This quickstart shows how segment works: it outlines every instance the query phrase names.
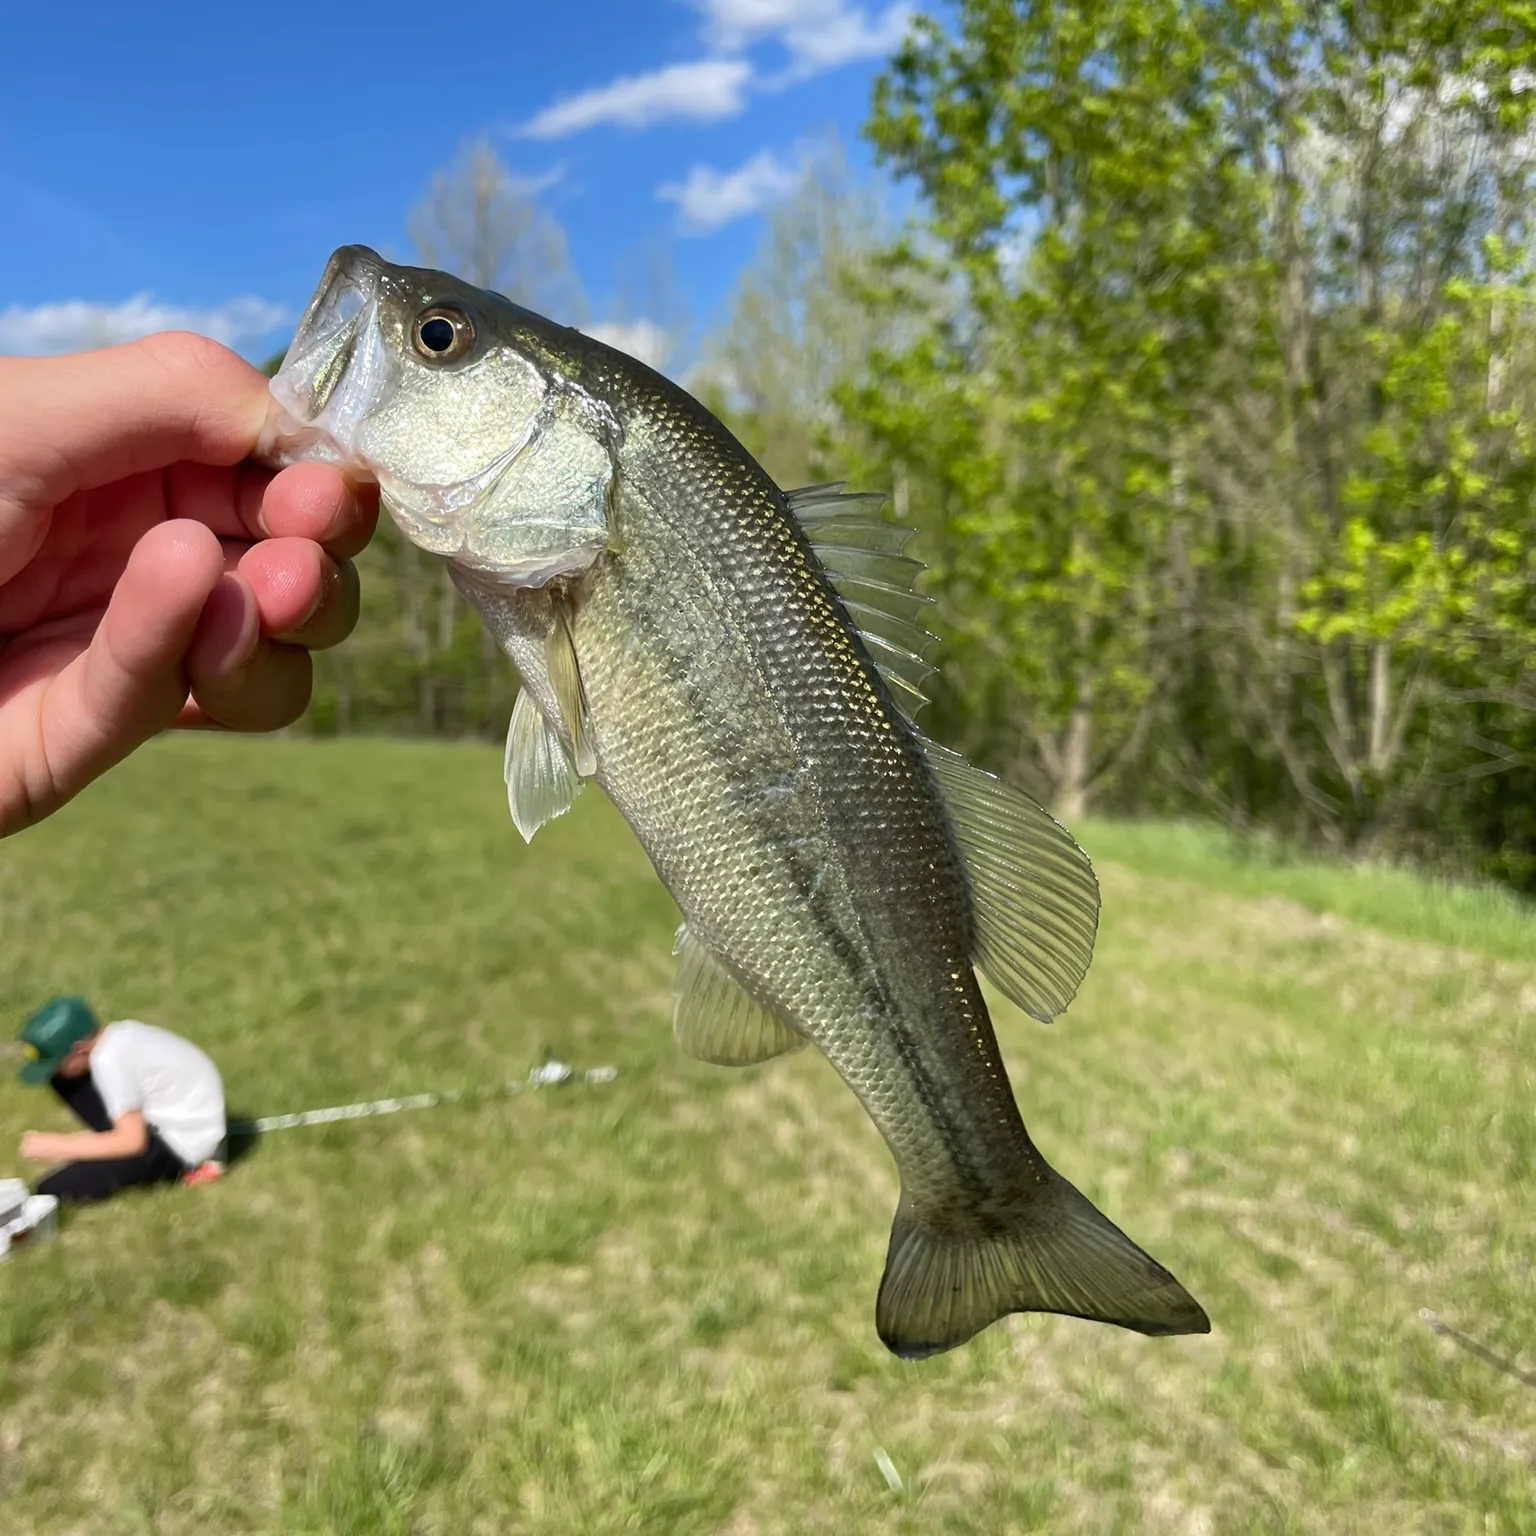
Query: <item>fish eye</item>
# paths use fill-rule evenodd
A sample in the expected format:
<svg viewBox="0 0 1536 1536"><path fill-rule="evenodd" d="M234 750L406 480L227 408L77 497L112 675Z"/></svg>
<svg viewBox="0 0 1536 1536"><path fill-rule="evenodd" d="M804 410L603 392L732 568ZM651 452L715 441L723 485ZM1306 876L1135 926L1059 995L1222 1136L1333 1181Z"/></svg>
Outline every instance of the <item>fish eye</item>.
<svg viewBox="0 0 1536 1536"><path fill-rule="evenodd" d="M467 314L460 310L446 307L433 307L424 311L416 318L413 328L413 343L419 355L430 361L447 361L462 355L474 344L474 328Z"/></svg>

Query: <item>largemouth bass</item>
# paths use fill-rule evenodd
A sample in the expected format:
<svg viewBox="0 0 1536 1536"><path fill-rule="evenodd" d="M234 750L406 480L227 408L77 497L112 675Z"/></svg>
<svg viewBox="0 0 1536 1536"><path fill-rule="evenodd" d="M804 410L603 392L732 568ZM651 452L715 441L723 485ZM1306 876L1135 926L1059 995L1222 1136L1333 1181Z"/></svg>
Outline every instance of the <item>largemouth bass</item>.
<svg viewBox="0 0 1536 1536"><path fill-rule="evenodd" d="M879 501L825 486L784 493L718 420L683 390L625 354L440 272L396 266L355 245L333 255L271 389L277 404L264 453L273 463L325 458L377 479L385 506L411 542L439 555L521 675L504 765L513 820L528 840L593 778L625 816L681 911L673 1028L683 1050L715 1064L752 1064L813 1042L862 1102L894 1155L902 1186L875 1312L878 1335L895 1354L919 1358L958 1345L1009 1312L1061 1312L1155 1335L1209 1331L1207 1316L1184 1289L1046 1162L1024 1129L973 966L1034 1017L1049 1019L1067 1006L1089 963L1098 917L1098 888L1086 855L1038 805L917 731L928 644L902 531L879 518Z"/></svg>

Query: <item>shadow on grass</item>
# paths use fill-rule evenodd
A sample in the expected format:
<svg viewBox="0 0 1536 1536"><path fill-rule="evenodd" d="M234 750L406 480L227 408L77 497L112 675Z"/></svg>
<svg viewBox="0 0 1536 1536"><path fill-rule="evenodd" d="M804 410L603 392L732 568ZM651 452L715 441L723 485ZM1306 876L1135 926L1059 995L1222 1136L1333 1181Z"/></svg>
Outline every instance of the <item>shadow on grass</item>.
<svg viewBox="0 0 1536 1536"><path fill-rule="evenodd" d="M228 1129L226 1144L226 1167L232 1169L255 1153L262 1138L262 1133L256 1129L254 1122L256 1117L238 1112L230 1112L227 1117Z"/></svg>

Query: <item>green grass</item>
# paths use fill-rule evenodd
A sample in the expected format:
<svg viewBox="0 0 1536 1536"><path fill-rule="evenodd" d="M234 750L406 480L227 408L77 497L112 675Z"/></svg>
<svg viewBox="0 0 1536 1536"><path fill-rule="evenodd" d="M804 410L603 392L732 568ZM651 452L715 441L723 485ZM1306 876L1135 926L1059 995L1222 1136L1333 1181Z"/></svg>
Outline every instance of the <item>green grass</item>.
<svg viewBox="0 0 1536 1536"><path fill-rule="evenodd" d="M1391 865L1331 863L1297 854L1259 837L1245 837L1212 825L1173 823L1134 823L1088 820L1074 828L1081 842L1095 854L1141 873L1194 880L1208 887L1248 897L1285 896L1315 911L1328 912L1394 935L1521 961L1529 960L1536 951L1536 906L1493 884L1454 884Z"/></svg>
<svg viewBox="0 0 1536 1536"><path fill-rule="evenodd" d="M1155 1341L1066 1319L1012 1318L950 1356L903 1366L878 1345L871 1316L896 1186L887 1155L853 1098L814 1052L734 1073L679 1057L667 1026L673 910L625 828L596 793L525 849L507 821L496 753L478 747L189 740L158 743L46 825L0 845L0 1019L64 988L195 1037L220 1061L236 1113L258 1114L521 1077L545 1055L621 1070L614 1083L269 1135L217 1186L151 1192L71 1215L58 1240L0 1265L0 1531L23 1533L580 1533L1105 1532L1513 1532L1536 1529L1536 1394L1428 1330L1422 1307L1529 1369L1534 1361L1536 919L1403 877L1244 861L1200 833L1173 828L1085 827L1106 894L1098 959L1071 1013L1046 1028L999 1004L996 1019L1027 1123L1049 1157L1182 1278L1214 1317L1211 1337ZM0 1076L0 1177L23 1171L13 1152L22 1129L65 1124L48 1098ZM888 1454L904 1486L888 1488L875 1452Z"/></svg>

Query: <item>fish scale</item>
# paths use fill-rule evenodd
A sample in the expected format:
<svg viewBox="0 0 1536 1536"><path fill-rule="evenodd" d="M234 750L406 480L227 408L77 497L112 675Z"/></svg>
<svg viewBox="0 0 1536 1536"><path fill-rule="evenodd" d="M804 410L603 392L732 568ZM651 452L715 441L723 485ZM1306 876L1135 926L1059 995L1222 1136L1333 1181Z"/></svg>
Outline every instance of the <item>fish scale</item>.
<svg viewBox="0 0 1536 1536"><path fill-rule="evenodd" d="M1056 1311L1156 1334L1207 1330L1199 1304L1039 1155L1020 1116L973 967L979 964L1019 1005L1044 1018L1065 1007L1090 958L1099 897L1089 864L1068 834L1031 801L923 737L899 704L926 670L908 563L867 504L828 487L785 495L715 417L679 387L621 353L439 272L393 266L360 246L334 255L274 384L271 462L326 456L378 479L384 504L409 539L440 555L519 672L523 686L507 744L508 803L527 838L593 778L624 815L683 914L674 1027L682 1047L707 1060L743 1066L810 1042L824 1054L870 1114L895 1158L902 1189L876 1309L877 1331L894 1352L914 1358L952 1347L1012 1310ZM880 644L866 644L837 585L840 569Z"/></svg>

